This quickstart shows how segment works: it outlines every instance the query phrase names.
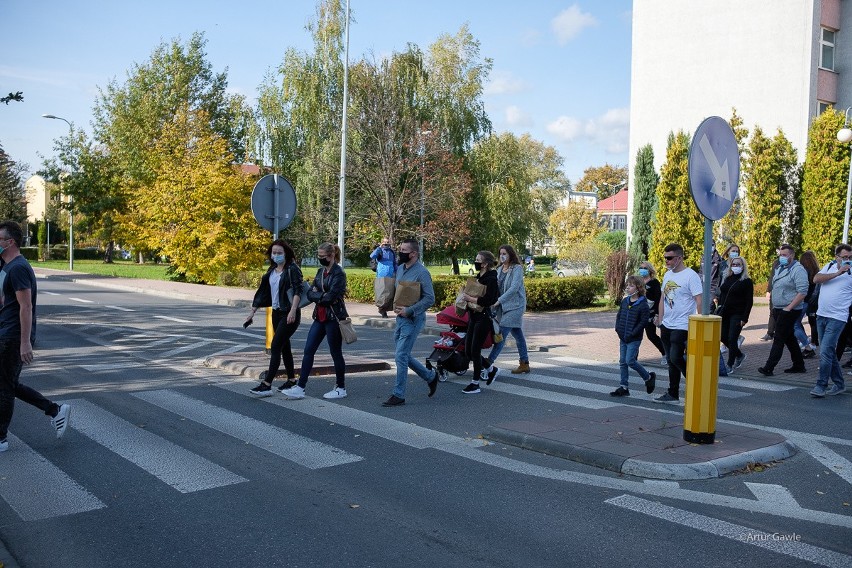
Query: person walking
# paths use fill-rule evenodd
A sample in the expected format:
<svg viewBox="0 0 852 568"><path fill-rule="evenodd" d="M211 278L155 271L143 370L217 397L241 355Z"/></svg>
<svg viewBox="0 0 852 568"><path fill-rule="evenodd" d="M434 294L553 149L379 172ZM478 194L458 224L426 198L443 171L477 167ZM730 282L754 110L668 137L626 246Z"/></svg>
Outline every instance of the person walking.
<svg viewBox="0 0 852 568"><path fill-rule="evenodd" d="M799 261L806 271L808 276L808 289L805 298L802 303L802 311L803 317L807 317L811 333L810 338L805 331L802 320L797 320L795 324L794 332L802 350L803 358L808 359L816 356L815 348L818 343L817 335L816 314L810 307L816 287L814 277L820 272L820 267L814 252L809 250L804 252L800 257Z"/></svg>
<svg viewBox="0 0 852 568"><path fill-rule="evenodd" d="M629 396L629 368L633 368L643 380L648 394L654 393L656 378L655 372L648 372L637 360L639 349L642 341L644 329L650 315L650 309L645 297L645 284L642 278L636 275L631 275L626 278L626 296L621 302L616 319L615 330L619 338L620 346L620 386L609 394L615 397Z"/></svg>
<svg viewBox="0 0 852 568"><path fill-rule="evenodd" d="M671 243L664 248L664 258L668 269L662 281L662 300L655 323L660 324L662 341L665 348L668 363L669 385L667 392L653 400L662 403L674 403L679 401L679 391L681 376L686 376L687 371L685 357L690 315L696 313L702 301L702 283L696 272L684 264L684 251L679 243Z"/></svg>
<svg viewBox="0 0 852 568"><path fill-rule="evenodd" d="M385 237L380 244L370 255L370 259L376 261L376 278L395 278L397 269L397 259L389 238ZM379 313L384 318L388 317L387 310L385 307L379 307Z"/></svg>
<svg viewBox="0 0 852 568"><path fill-rule="evenodd" d="M802 320L802 302L807 295L808 279L806 270L795 258L795 250L790 244L782 244L779 250L779 266L772 276L771 307L775 324L775 332L769 356L764 366L758 368L758 372L765 376L772 376L776 365L780 361L785 345L790 352L793 366L785 370L786 373L805 373L806 369L800 346L794 335L794 325L796 320Z"/></svg>
<svg viewBox="0 0 852 568"><path fill-rule="evenodd" d="M431 275L420 260L420 251L418 241L414 239L407 239L399 247L399 263L396 275L396 282L416 282L419 286L419 300L408 306L395 306L393 311L397 314L394 336L395 346L396 382L392 395L381 406L390 407L404 405L405 401L408 370L410 369L427 382L429 398L435 394L439 380L437 372L427 361L428 368L411 355L414 344L425 324L425 311L434 304L435 298Z"/></svg>
<svg viewBox="0 0 852 568"><path fill-rule="evenodd" d="M271 243L267 250L267 256L270 260L270 267L262 278L253 300L251 313L246 320L246 324L250 324L258 308L272 307L272 326L274 333L270 349L270 359L268 369L260 374L261 383L250 390L251 394L260 397L267 397L273 395L272 384L278 372L283 358L287 379L278 389L279 392L296 385L294 361L290 339L300 325L301 313L299 307L302 291L303 276L299 267L296 263L294 250L280 238Z"/></svg>
<svg viewBox="0 0 852 568"><path fill-rule="evenodd" d="M659 306L661 298L661 284L657 278L657 274L654 266L647 260L640 263L638 273L644 282L645 297L650 309L649 318L645 326L645 335L658 350L662 358L661 365L666 366L669 364L666 358L665 351L661 338L657 335L657 327L654 322L655 317L659 314Z"/></svg>
<svg viewBox="0 0 852 568"><path fill-rule="evenodd" d="M774 337L776 325L774 317L774 311L770 308L768 317L766 334L759 338L762 341L772 341ZM772 275L775 273L779 266L779 262L780 248L776 250L776 257L771 267L769 279L767 284L766 299L770 301L770 305L771 307L772 279Z"/></svg>
<svg viewBox="0 0 852 568"><path fill-rule="evenodd" d="M837 246L835 250L835 259L826 265L814 278L814 282L820 286L817 314L817 325L819 337L820 362L818 379L810 394L816 398L835 395L845 392L845 380L839 361L840 356L837 352L838 341L849 319L849 309L852 302L852 246L844 243ZM829 379L833 384L828 388Z"/></svg>
<svg viewBox="0 0 852 568"><path fill-rule="evenodd" d="M731 258L720 289L720 302L722 322L721 327L721 341L728 349L726 370L729 375L733 369L739 369L747 357L740 349L741 332L748 321L753 304L754 285L748 274L746 259L738 255Z"/></svg>
<svg viewBox="0 0 852 568"><path fill-rule="evenodd" d="M37 283L32 267L20 252L23 235L20 227L15 221L0 222L0 258L3 264L0 273L0 453L9 450L8 431L13 415L15 400L17 398L42 410L50 419L57 438L62 438L70 422L71 404L58 404L49 400L37 391L21 383L19 379L23 366L33 362L33 345L36 335L36 311Z"/></svg>
<svg viewBox="0 0 852 568"><path fill-rule="evenodd" d="M495 263L494 255L488 251L480 251L475 258L474 267L478 272L477 281L485 286L486 290L482 296L478 297L464 293L464 300L482 307L480 312L468 306L467 311L469 318L465 339L465 353L469 360L473 362L473 380L462 391L467 394L481 393L480 380L485 380L487 385L491 384L496 376L496 372L490 375L482 371L487 369L488 362L481 354L483 344L492 328L491 319L488 311L499 298L499 287L496 273L492 268Z"/></svg>
<svg viewBox="0 0 852 568"><path fill-rule="evenodd" d="M509 332L515 340L518 349L519 361L518 367L512 370L512 374L530 373L528 349L523 331L523 316L526 310L526 292L524 282L524 270L519 257L514 248L509 245L502 245L498 250L499 263L497 270L499 296L494 306L503 341L494 344L487 359L488 374L492 379L499 375L500 369L494 366L495 361L504 348Z"/></svg>
<svg viewBox="0 0 852 568"><path fill-rule="evenodd" d="M345 385L345 362L342 350L342 337L338 321L349 317L343 300L346 290L346 274L339 264L341 255L339 247L331 243L324 243L318 247L317 256L321 267L314 278L312 286L308 293L308 297L315 305L312 315L313 321L306 340L298 383L294 386L280 391L287 397L293 399L301 399L305 397L305 389L313 366L315 354L323 340L327 339L336 375L336 387L322 396L327 399L339 399L347 396Z"/></svg>

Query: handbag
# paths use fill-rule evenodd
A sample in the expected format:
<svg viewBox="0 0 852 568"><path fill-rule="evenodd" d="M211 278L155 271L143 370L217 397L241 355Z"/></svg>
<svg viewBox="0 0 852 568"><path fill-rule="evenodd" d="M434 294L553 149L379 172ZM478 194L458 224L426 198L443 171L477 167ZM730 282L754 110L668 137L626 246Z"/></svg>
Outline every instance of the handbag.
<svg viewBox="0 0 852 568"><path fill-rule="evenodd" d="M494 343L501 343L504 339L503 335L500 332L500 325L495 316L494 312L489 309L489 313L490 319L492 326L492 338Z"/></svg>
<svg viewBox="0 0 852 568"><path fill-rule="evenodd" d="M298 307L301 309L312 303L308 298L308 292L310 289L310 285L308 282L303 280L301 283L300 302ZM294 294L292 285L289 285L287 289L287 296L290 303L292 306ZM288 270L288 280L292 275Z"/></svg>
<svg viewBox="0 0 852 568"><path fill-rule="evenodd" d="M351 318L348 317L344 319L338 319L341 335L345 343L349 344L354 343L357 339L357 335L354 329Z"/></svg>

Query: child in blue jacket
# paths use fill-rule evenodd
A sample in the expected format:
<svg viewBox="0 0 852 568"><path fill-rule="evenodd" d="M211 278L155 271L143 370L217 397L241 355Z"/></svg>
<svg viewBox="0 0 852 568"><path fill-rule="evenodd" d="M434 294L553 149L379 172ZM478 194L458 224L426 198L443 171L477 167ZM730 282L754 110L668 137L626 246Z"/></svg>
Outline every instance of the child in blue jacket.
<svg viewBox="0 0 852 568"><path fill-rule="evenodd" d="M616 397L629 396L628 381L629 367L633 368L644 380L647 394L652 394L655 388L656 374L648 371L636 360L643 336L645 325L649 319L650 308L645 298L645 285L641 277L632 274L626 280L626 290L627 296L622 301L617 315L615 328L620 340L620 386L614 391L609 394Z"/></svg>

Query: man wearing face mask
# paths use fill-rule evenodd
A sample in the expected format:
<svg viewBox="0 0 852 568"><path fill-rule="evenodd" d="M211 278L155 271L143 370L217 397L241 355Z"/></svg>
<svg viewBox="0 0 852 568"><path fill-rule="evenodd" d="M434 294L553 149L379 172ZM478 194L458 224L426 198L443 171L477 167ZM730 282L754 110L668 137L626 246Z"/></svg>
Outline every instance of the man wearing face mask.
<svg viewBox="0 0 852 568"><path fill-rule="evenodd" d="M772 345L768 359L763 367L758 368L758 372L766 376L772 376L775 367L781 358L785 344L790 352L793 366L785 370L786 373L802 373L806 372L802 351L794 334L794 325L802 316L802 302L807 294L809 284L807 272L803 266L795 260L795 249L790 244L782 244L779 250L778 267L771 276L771 302L773 318L775 322L775 331Z"/></svg>
<svg viewBox="0 0 852 568"><path fill-rule="evenodd" d="M814 283L820 286L817 314L817 325L820 349L819 377L814 388L810 393L813 397L822 398L826 395L832 396L845 392L844 378L836 352L837 343L849 317L849 307L852 301L852 246L844 243L837 246L835 250L836 258L814 276ZM833 384L827 390L829 378Z"/></svg>
<svg viewBox="0 0 852 568"><path fill-rule="evenodd" d="M395 307L394 310L397 315L394 336L395 343L396 383L392 395L381 405L388 407L404 405L408 370L410 369L427 382L430 398L434 395L439 381L437 371L426 367L411 355L412 348L425 323L425 311L436 302L430 273L420 261L420 251L418 241L414 239L407 239L400 244L398 256L399 264L396 274L396 282L411 281L419 283L420 297L417 302L407 307Z"/></svg>

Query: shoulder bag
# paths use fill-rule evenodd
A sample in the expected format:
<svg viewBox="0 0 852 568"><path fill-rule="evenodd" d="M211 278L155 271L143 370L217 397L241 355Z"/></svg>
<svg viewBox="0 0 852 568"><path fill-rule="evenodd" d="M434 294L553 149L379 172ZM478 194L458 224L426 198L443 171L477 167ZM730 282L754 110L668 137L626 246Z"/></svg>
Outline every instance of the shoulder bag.
<svg viewBox="0 0 852 568"><path fill-rule="evenodd" d="M303 280L301 283L301 287L299 307L300 309L305 307L312 303L308 298L308 292L310 289L310 284ZM291 281L287 289L287 293L288 299L292 306L294 295L292 283ZM291 271L288 270L288 281L292 276Z"/></svg>

